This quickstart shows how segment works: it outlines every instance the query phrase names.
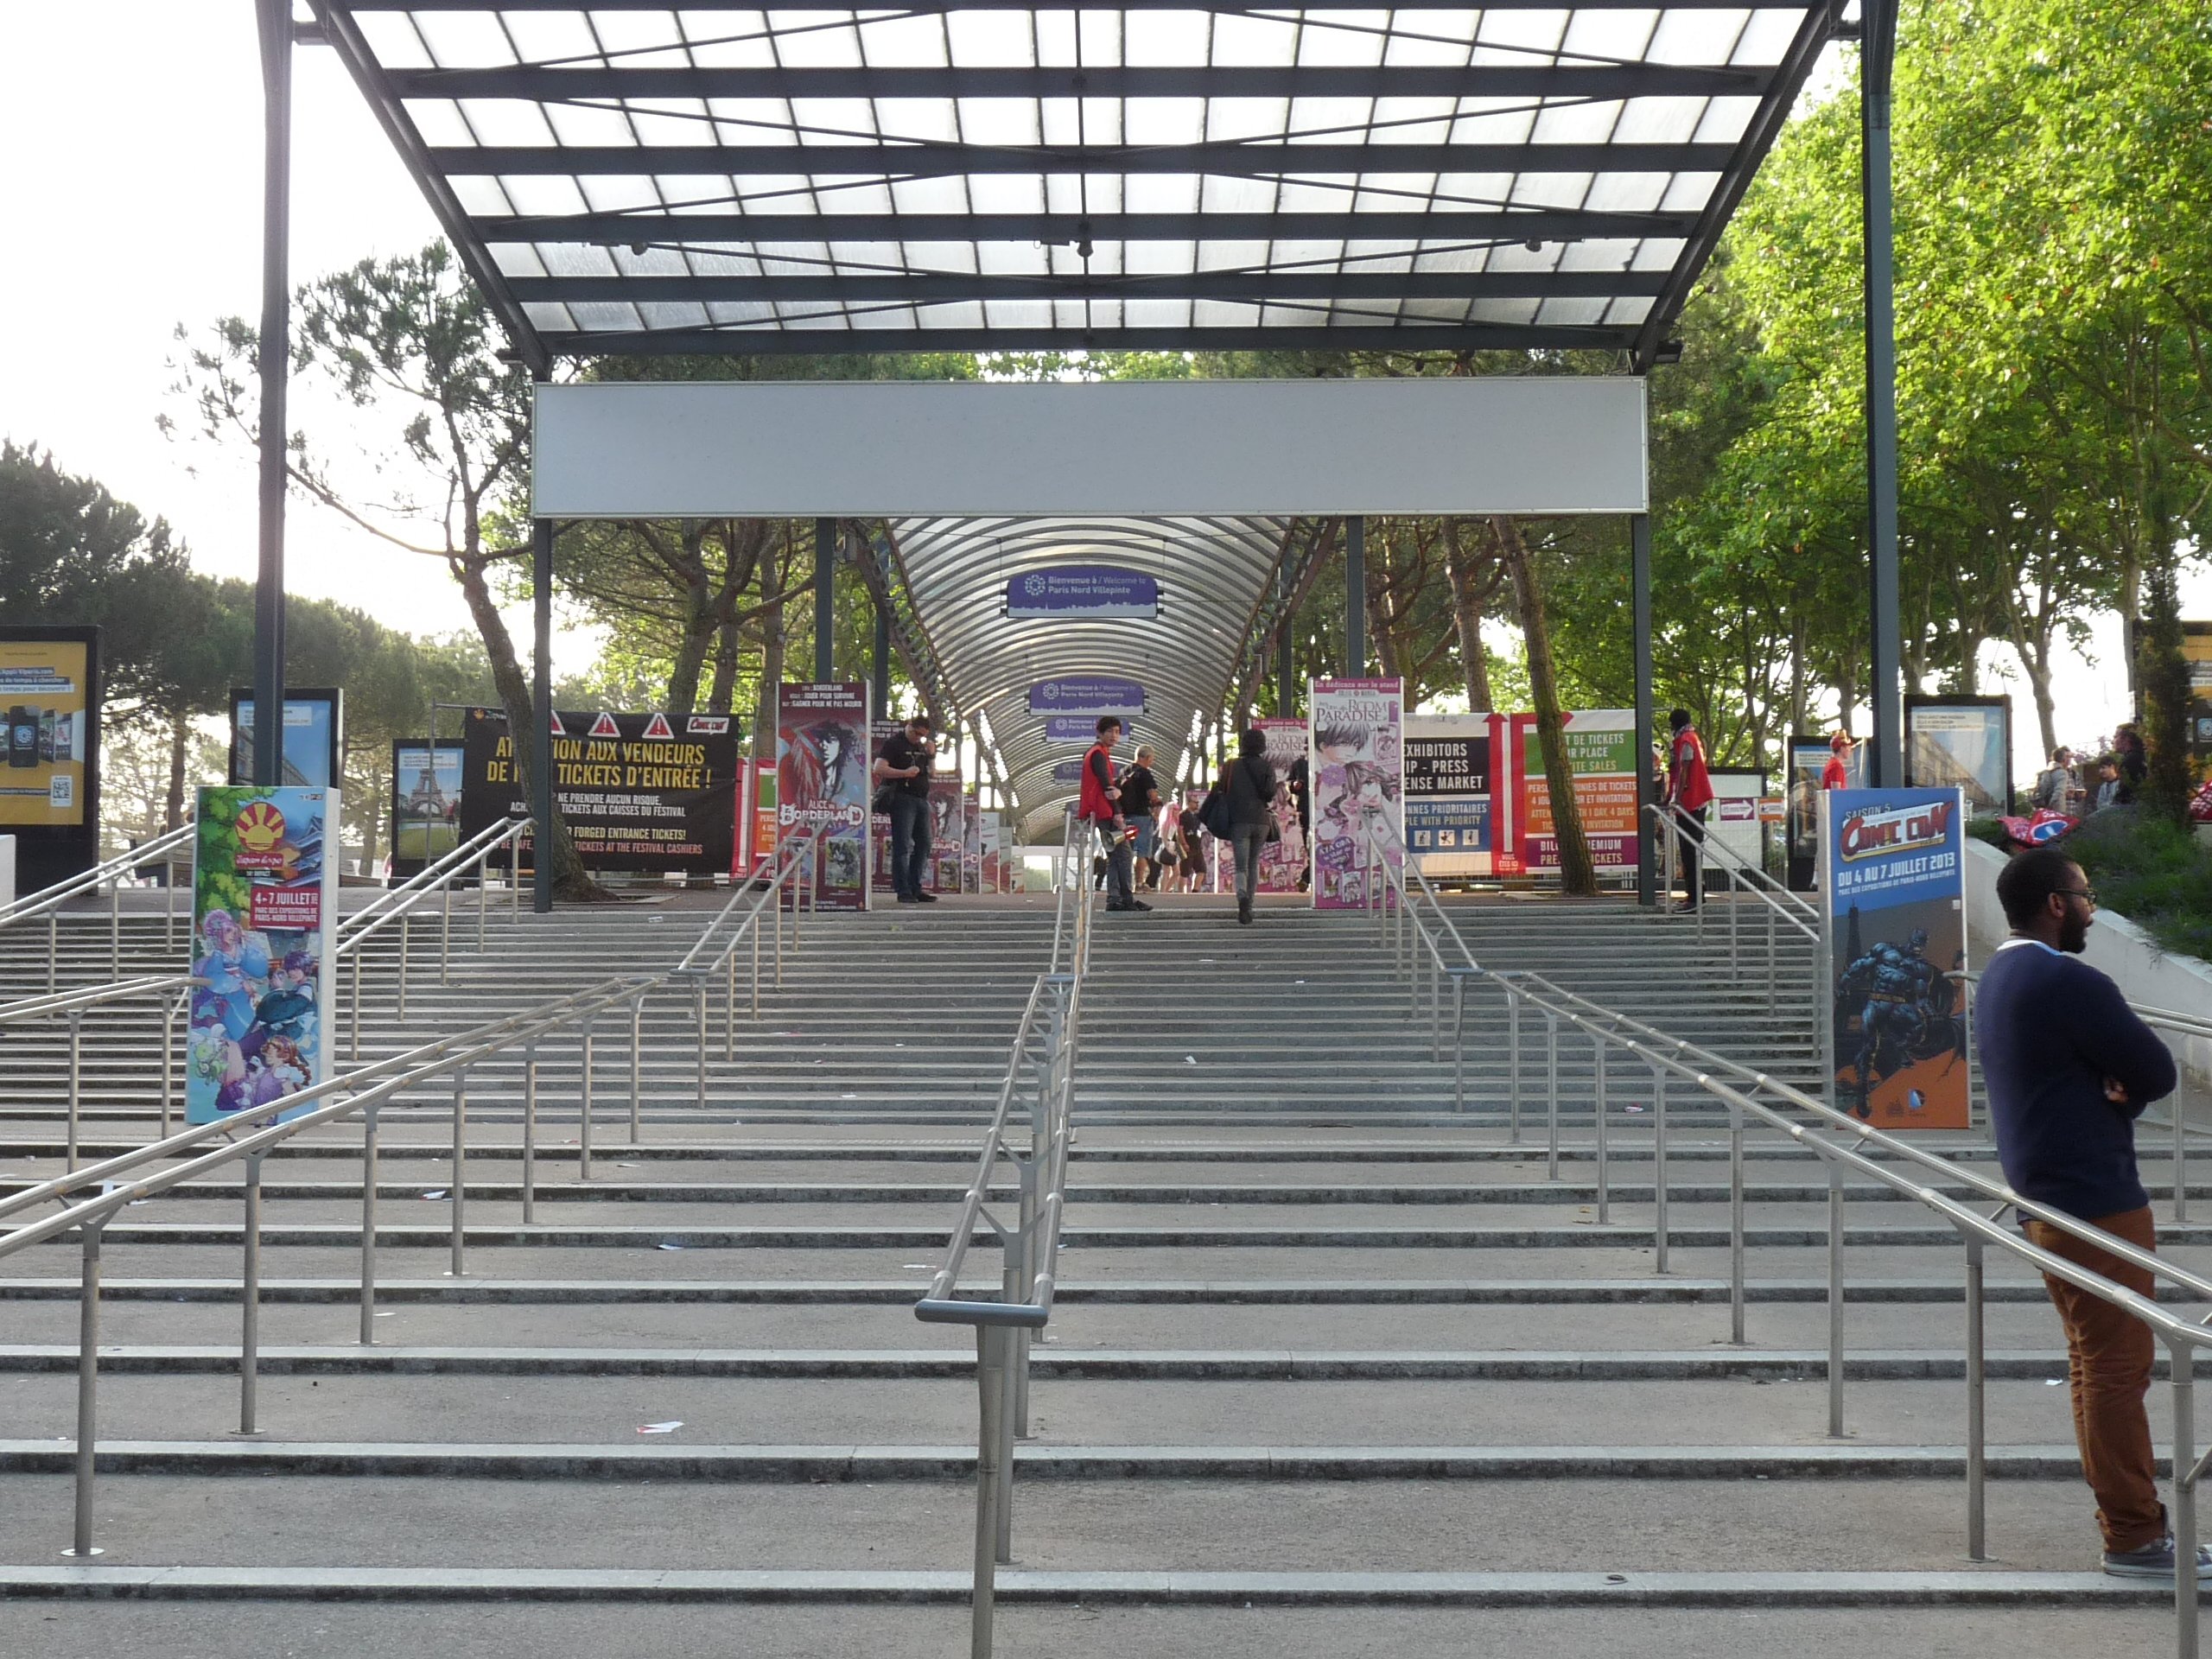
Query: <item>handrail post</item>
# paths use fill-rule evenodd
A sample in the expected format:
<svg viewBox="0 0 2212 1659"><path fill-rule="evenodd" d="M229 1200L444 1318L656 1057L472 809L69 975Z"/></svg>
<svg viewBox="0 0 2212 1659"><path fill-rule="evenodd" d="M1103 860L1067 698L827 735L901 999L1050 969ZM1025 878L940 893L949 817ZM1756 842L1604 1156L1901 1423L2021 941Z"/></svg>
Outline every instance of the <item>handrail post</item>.
<svg viewBox="0 0 2212 1659"><path fill-rule="evenodd" d="M380 1103L372 1103L364 1108L362 1223L360 1230L361 1287L359 1299L359 1344L372 1345L377 1281L378 1152L379 1145L378 1127Z"/></svg>
<svg viewBox="0 0 2212 1659"><path fill-rule="evenodd" d="M1556 1183L1559 1179L1560 1145L1560 1086L1558 1060L1558 1016L1548 1008L1545 1013L1547 1028L1548 1125L1548 1180Z"/></svg>
<svg viewBox="0 0 2212 1659"><path fill-rule="evenodd" d="M1731 1341L1739 1346L1745 1343L1745 1130L1743 1108L1732 1100L1729 1103L1731 1282Z"/></svg>
<svg viewBox="0 0 2212 1659"><path fill-rule="evenodd" d="M979 1324L976 1327L978 1358L979 1423L970 1659L991 1659L995 1575L998 1556L1001 1445L1004 1406L1003 1382L1006 1328Z"/></svg>
<svg viewBox="0 0 2212 1659"><path fill-rule="evenodd" d="M1608 1084L1605 1037L1602 1034L1593 1034L1593 1105L1597 1186L1597 1217L1599 1226L1610 1224L1610 1188L1608 1148Z"/></svg>
<svg viewBox="0 0 2212 1659"><path fill-rule="evenodd" d="M1986 1560L1986 1323L1984 1294L1984 1244L1979 1234L1966 1233L1964 1289L1967 1334L1966 1377L1967 1391L1967 1553L1970 1560Z"/></svg>
<svg viewBox="0 0 2212 1659"><path fill-rule="evenodd" d="M254 1153L246 1156L242 1224L243 1248L239 1376L240 1395L240 1435L257 1434L257 1411L262 1200L261 1172L265 1153Z"/></svg>
<svg viewBox="0 0 2212 1659"><path fill-rule="evenodd" d="M111 931L111 979L121 979L120 924L121 917L121 874L111 876L109 882Z"/></svg>
<svg viewBox="0 0 2212 1659"><path fill-rule="evenodd" d="M442 986L450 984L449 971L451 956L453 880L450 875L442 881L442 927L439 983Z"/></svg>
<svg viewBox="0 0 2212 1659"><path fill-rule="evenodd" d="M1828 1182L1827 1212L1827 1306L1828 1346L1827 1373L1829 1437L1844 1438L1845 1335L1844 1325L1844 1242L1845 1193L1842 1166L1833 1160L1824 1162Z"/></svg>
<svg viewBox="0 0 2212 1659"><path fill-rule="evenodd" d="M1668 1156L1668 1095L1666 1072L1656 1062L1651 1067L1653 1090L1653 1127L1655 1271L1662 1275L1669 1270L1670 1230L1669 1224L1669 1185Z"/></svg>
<svg viewBox="0 0 2212 1659"><path fill-rule="evenodd" d="M82 1009L73 1008L68 1011L67 1074L67 1087L66 1169L74 1172L78 1165L79 1133L81 1032Z"/></svg>
<svg viewBox="0 0 2212 1659"><path fill-rule="evenodd" d="M1521 1141L1522 1095L1522 1051L1520 1024L1520 998L1516 988L1503 981L1506 993L1509 1066L1509 1143L1517 1145ZM1462 1015L1464 1014L1465 984L1463 976L1460 982Z"/></svg>
<svg viewBox="0 0 2212 1659"><path fill-rule="evenodd" d="M356 944L351 954L350 993L350 1059L354 1062L359 1062L363 984L367 969L367 941L364 939Z"/></svg>
<svg viewBox="0 0 2212 1659"><path fill-rule="evenodd" d="M2196 1348L2183 1340L2170 1339L2168 1344L2173 1421L2172 1440L2173 1492L2171 1522L2176 1554L2177 1653L2185 1659L2194 1659L2198 1651L2198 1599L2200 1590L2196 1568L2199 1536L2196 1484L2189 1477L2196 1464L2193 1382Z"/></svg>
<svg viewBox="0 0 2212 1659"><path fill-rule="evenodd" d="M2187 1155L2184 1113L2182 1108L2180 1095L2169 1097L2169 1110L2172 1121L2173 1140L2173 1216L2177 1224L2187 1220Z"/></svg>
<svg viewBox="0 0 2212 1659"><path fill-rule="evenodd" d="M781 892L772 892L772 901L767 907L774 920L774 984L779 991L784 986L785 938L784 912ZM791 910L795 918L798 902L796 879L797 871L794 864L793 874L794 881L791 891ZM779 879L772 878L772 890L780 886ZM758 1012L756 990L756 1016Z"/></svg>
<svg viewBox="0 0 2212 1659"><path fill-rule="evenodd" d="M1779 1007L1779 972L1777 926L1778 907L1770 902L1766 908L1767 944L1766 960L1767 999L1770 1014L1777 1012Z"/></svg>
<svg viewBox="0 0 2212 1659"><path fill-rule="evenodd" d="M450 1276L458 1279L465 1276L465 1203L467 1072L465 1068L456 1073L454 1080L450 1251Z"/></svg>
<svg viewBox="0 0 2212 1659"><path fill-rule="evenodd" d="M1465 1070L1465 1024L1467 980L1465 972L1454 971L1453 977L1455 1004L1453 1033L1454 1113L1464 1114L1466 1109ZM1517 1140L1518 1093L1518 1052L1513 1056L1514 1076L1512 1090L1515 1103L1516 1136ZM1509 989L1509 1003L1513 1001Z"/></svg>
<svg viewBox="0 0 2212 1659"><path fill-rule="evenodd" d="M56 990L59 957L58 910L50 909L48 912L48 934L46 954L48 970L46 989L50 995Z"/></svg>
<svg viewBox="0 0 2212 1659"><path fill-rule="evenodd" d="M580 1045L580 1076L579 1180L591 1179L592 1143L591 1140L594 1047L594 1020L588 1016L582 1023Z"/></svg>
<svg viewBox="0 0 2212 1659"><path fill-rule="evenodd" d="M696 1051L696 1104L701 1113L704 1114L708 1103L707 988L706 976L703 971L694 976L695 1024L697 1033Z"/></svg>
<svg viewBox="0 0 2212 1659"><path fill-rule="evenodd" d="M760 931L757 914L751 931L751 951L752 967L750 981L751 1015L756 1021L760 1016ZM734 1061L734 1039L732 1036L730 1058Z"/></svg>
<svg viewBox="0 0 2212 1659"><path fill-rule="evenodd" d="M159 993L162 1011L162 1094L158 1139L165 1141L170 1136L175 1056L175 1029L180 999L166 991Z"/></svg>
<svg viewBox="0 0 2212 1659"><path fill-rule="evenodd" d="M404 1021L408 1016L409 967L410 954L412 909L403 911L400 919L401 923L397 996L397 1014Z"/></svg>
<svg viewBox="0 0 2212 1659"><path fill-rule="evenodd" d="M77 1408L73 1543L65 1554L81 1560L103 1553L92 1546L92 1504L96 1470L98 1362L101 1243L106 1217L84 1225L80 1294L79 1355Z"/></svg>
<svg viewBox="0 0 2212 1659"><path fill-rule="evenodd" d="M642 994L632 1001L630 1033L630 1135L632 1147L641 1143L642 1046L642 1013L645 999ZM699 1036L702 1071L705 1039L702 1018Z"/></svg>
<svg viewBox="0 0 2212 1659"><path fill-rule="evenodd" d="M1728 901L1730 969L1730 981L1732 990L1740 981L1741 972L1738 951L1738 929L1737 893L1739 879L1732 868L1724 865L1724 893Z"/></svg>
<svg viewBox="0 0 2212 1659"><path fill-rule="evenodd" d="M539 1066L537 1045L534 1040L525 1046L524 1062L524 1103L522 1177L522 1221L525 1226L534 1223Z"/></svg>
<svg viewBox="0 0 2212 1659"><path fill-rule="evenodd" d="M726 979L725 988L725 1063L733 1065L735 1060L734 1033L736 999L737 971L734 946L725 954ZM702 1039L703 1043L705 1034L702 1030Z"/></svg>
<svg viewBox="0 0 2212 1659"><path fill-rule="evenodd" d="M488 877L491 866L491 848L487 846L478 856L475 861L479 898L476 908L477 931L477 948L480 957L487 949L486 915L490 900Z"/></svg>

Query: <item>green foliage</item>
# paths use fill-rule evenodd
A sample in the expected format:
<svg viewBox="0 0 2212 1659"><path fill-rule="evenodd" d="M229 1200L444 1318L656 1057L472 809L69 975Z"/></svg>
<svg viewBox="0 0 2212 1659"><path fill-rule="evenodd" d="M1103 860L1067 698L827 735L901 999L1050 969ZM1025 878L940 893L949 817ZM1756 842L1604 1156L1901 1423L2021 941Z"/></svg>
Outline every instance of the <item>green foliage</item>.
<svg viewBox="0 0 2212 1659"><path fill-rule="evenodd" d="M2095 815L2059 844L2081 864L2097 891L2100 909L2114 912L2143 928L2164 950L2212 961L2212 851L2196 839L2190 826L2126 808Z"/></svg>
<svg viewBox="0 0 2212 1659"><path fill-rule="evenodd" d="M2138 637L2138 683L2142 693L2145 716L2142 732L2147 753L2147 772L2138 798L2144 811L2175 824L2184 825L2193 785L2190 750L2190 712L2194 693L2183 648L2174 561L2165 557L2153 565L2146 578L2145 624Z"/></svg>
<svg viewBox="0 0 2212 1659"><path fill-rule="evenodd" d="M200 903L202 908L224 907L245 925L250 904L251 879L232 872L238 845L235 825L238 811L260 796L261 791L245 787L224 787L207 791L195 837Z"/></svg>

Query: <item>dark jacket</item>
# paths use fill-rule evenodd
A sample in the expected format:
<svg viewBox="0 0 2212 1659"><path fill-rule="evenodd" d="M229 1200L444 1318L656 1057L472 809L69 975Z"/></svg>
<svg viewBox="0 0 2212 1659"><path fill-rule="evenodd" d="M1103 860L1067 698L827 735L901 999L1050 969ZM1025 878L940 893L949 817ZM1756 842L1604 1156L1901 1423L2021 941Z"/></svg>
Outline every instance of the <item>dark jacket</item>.
<svg viewBox="0 0 2212 1659"><path fill-rule="evenodd" d="M1242 756L1230 763L1225 775L1230 820L1233 830L1244 831L1263 829L1268 821L1268 806L1276 793L1277 785L1270 762L1262 755Z"/></svg>
<svg viewBox="0 0 2212 1659"><path fill-rule="evenodd" d="M2149 1201L2137 1171L2133 1122L2148 1103L2171 1093L2178 1079L2172 1056L2161 1039L2131 1011L2111 979L2078 959L2033 941L1999 948L1982 976L1973 1010L1975 1038L1989 1094L1993 1133L2006 1180L2020 1193L2082 1219L2094 1220L2143 1207ZM2128 1096L2123 1103L2106 1098L2106 1078L2117 1080Z"/></svg>

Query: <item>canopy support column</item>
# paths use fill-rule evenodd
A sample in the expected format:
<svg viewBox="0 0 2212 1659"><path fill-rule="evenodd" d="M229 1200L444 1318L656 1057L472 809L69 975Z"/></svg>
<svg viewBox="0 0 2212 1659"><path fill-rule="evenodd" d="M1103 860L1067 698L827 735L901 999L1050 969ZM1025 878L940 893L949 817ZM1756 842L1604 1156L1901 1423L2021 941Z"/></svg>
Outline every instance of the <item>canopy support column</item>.
<svg viewBox="0 0 2212 1659"><path fill-rule="evenodd" d="M1897 787L1904 784L1902 677L1897 528L1897 458L1891 127L1891 77L1897 18L1897 0L1866 0L1862 9L1862 198L1865 262L1866 402L1871 575L1872 737L1868 781L1877 787Z"/></svg>
<svg viewBox="0 0 2212 1659"><path fill-rule="evenodd" d="M889 613L884 604L880 601L874 606L873 673L874 718L888 718L892 670L892 646Z"/></svg>
<svg viewBox="0 0 2212 1659"><path fill-rule="evenodd" d="M554 775L551 648L551 605L554 574L555 525L550 519L537 518L531 520L533 635L533 679L530 775L533 857L533 909L536 913L550 913L553 907L552 843L554 810Z"/></svg>
<svg viewBox="0 0 2212 1659"><path fill-rule="evenodd" d="M1367 644L1364 610L1365 523L1363 516L1353 515L1346 518L1344 529L1346 601L1345 674L1351 678L1364 677Z"/></svg>
<svg viewBox="0 0 2212 1659"><path fill-rule="evenodd" d="M817 682L829 682L834 676L834 587L836 549L839 525L836 519L820 518L815 524L815 651L814 677Z"/></svg>
<svg viewBox="0 0 2212 1659"><path fill-rule="evenodd" d="M1648 820L1648 809L1656 804L1650 760L1655 724L1653 627L1651 583L1651 526L1648 512L1630 515L1632 575L1634 708L1637 795L1637 898L1640 906L1649 906L1656 902L1656 855L1662 840Z"/></svg>
<svg viewBox="0 0 2212 1659"><path fill-rule="evenodd" d="M282 784L285 651L284 534L288 476L289 238L293 38L289 0L257 0L257 12L264 89L264 230L262 308L258 355L259 395L258 563L256 590L251 782L260 787Z"/></svg>

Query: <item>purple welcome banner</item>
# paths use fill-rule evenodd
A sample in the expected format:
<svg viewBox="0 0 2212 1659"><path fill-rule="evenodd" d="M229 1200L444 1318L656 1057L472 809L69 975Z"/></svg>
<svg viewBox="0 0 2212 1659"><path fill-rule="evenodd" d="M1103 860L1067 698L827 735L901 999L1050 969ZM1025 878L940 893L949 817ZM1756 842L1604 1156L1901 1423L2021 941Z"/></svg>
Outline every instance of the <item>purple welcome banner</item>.
<svg viewBox="0 0 2212 1659"><path fill-rule="evenodd" d="M1106 677L1079 677L1037 682L1030 688L1028 706L1032 713L1095 717L1110 714L1128 717L1142 712L1145 705L1143 689L1132 681Z"/></svg>
<svg viewBox="0 0 2212 1659"><path fill-rule="evenodd" d="M1008 578L1006 596L1006 615L1017 619L1103 618L1150 619L1157 615L1159 583L1154 576L1114 567L1069 565L1033 570Z"/></svg>

